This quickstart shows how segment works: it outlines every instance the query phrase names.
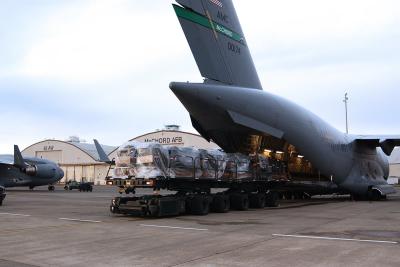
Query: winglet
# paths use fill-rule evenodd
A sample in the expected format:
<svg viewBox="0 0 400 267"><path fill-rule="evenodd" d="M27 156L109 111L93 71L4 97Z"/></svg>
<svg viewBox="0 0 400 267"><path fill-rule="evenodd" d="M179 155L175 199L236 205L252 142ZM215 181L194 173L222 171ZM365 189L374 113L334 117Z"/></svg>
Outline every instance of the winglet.
<svg viewBox="0 0 400 267"><path fill-rule="evenodd" d="M25 168L26 166L26 164L23 158L19 148L18 145L14 145L14 165L17 167L21 168Z"/></svg>
<svg viewBox="0 0 400 267"><path fill-rule="evenodd" d="M99 143L95 138L94 141L96 148L97 151L99 156L99 161L107 163L112 163L112 162L107 155Z"/></svg>

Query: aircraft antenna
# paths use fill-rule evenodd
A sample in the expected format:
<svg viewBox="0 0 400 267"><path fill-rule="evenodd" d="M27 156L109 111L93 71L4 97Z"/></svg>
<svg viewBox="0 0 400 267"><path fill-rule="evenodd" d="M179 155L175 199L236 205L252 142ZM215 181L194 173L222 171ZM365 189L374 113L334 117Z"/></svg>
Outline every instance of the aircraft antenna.
<svg viewBox="0 0 400 267"><path fill-rule="evenodd" d="M345 103L345 112L346 128L346 134L348 134L348 103L349 97L348 99L348 94L346 91L343 102Z"/></svg>

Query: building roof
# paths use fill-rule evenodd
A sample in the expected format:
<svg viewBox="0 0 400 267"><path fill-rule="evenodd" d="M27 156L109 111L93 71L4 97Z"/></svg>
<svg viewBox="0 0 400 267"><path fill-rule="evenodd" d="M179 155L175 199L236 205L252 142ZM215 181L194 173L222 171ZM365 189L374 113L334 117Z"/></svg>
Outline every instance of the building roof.
<svg viewBox="0 0 400 267"><path fill-rule="evenodd" d="M100 158L98 154L97 150L94 144L87 143L73 142L67 142L77 147L85 152L89 155L96 160L99 160ZM107 155L109 154L117 148L119 147L106 145L101 145L103 149Z"/></svg>
<svg viewBox="0 0 400 267"><path fill-rule="evenodd" d="M59 142L71 145L77 148L85 153L95 160L99 162L99 156L97 152L96 148L94 144L77 142L71 142L59 140L49 139L45 140L43 140L39 142L33 144L24 149L22 152L31 147L38 144L45 142ZM101 145L104 150L106 154L110 154L113 151L118 148L117 146Z"/></svg>
<svg viewBox="0 0 400 267"><path fill-rule="evenodd" d="M160 133L177 133L194 136L205 140L201 135L193 133L177 130L157 130L152 132L146 133L128 140L127 142L133 141L148 135ZM114 149L109 152L105 151L107 154L108 155L109 155L116 151L119 147L118 145L118 147L114 147ZM179 126L177 125L172 125L175 126ZM211 143L215 143L213 142L211 141Z"/></svg>

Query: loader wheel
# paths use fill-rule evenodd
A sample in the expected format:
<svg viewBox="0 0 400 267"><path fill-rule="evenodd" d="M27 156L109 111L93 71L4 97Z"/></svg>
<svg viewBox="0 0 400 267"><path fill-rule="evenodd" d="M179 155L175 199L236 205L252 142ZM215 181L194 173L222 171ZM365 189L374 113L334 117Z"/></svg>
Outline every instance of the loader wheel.
<svg viewBox="0 0 400 267"><path fill-rule="evenodd" d="M266 206L271 207L278 207L279 205L279 194L276 192L271 191L266 194Z"/></svg>
<svg viewBox="0 0 400 267"><path fill-rule="evenodd" d="M215 195L211 204L211 210L214 212L221 213L225 213L229 211L230 207L230 201L229 196L221 194L216 194L218 195Z"/></svg>
<svg viewBox="0 0 400 267"><path fill-rule="evenodd" d="M249 201L250 207L255 208L264 208L266 203L266 195L264 194L259 193L257 194L250 194L249 197Z"/></svg>
<svg viewBox="0 0 400 267"><path fill-rule="evenodd" d="M235 193L230 195L230 199L231 207L236 210L248 210L249 206L249 202L248 195L246 194L239 193Z"/></svg>
<svg viewBox="0 0 400 267"><path fill-rule="evenodd" d="M209 212L210 205L208 196L202 195L194 195L193 197L189 199L188 208L189 212L194 215L207 215Z"/></svg>

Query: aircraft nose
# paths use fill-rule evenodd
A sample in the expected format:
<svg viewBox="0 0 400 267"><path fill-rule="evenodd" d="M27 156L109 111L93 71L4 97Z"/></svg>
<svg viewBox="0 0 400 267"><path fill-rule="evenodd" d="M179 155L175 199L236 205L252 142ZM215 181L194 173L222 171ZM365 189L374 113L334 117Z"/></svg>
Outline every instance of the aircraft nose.
<svg viewBox="0 0 400 267"><path fill-rule="evenodd" d="M58 170L60 179L64 177L64 172L60 167Z"/></svg>

